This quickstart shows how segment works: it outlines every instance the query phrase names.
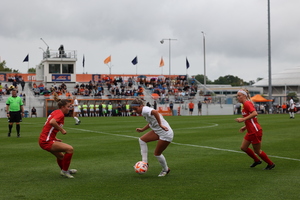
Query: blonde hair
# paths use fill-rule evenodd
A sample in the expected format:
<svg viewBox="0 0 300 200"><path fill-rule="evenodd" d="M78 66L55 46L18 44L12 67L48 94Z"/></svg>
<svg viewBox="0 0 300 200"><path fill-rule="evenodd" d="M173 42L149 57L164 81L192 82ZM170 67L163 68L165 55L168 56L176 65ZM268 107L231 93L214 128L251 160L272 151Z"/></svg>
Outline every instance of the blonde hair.
<svg viewBox="0 0 300 200"><path fill-rule="evenodd" d="M251 97L249 91L246 89L241 89L237 92L240 92L245 95L246 93L246 96L247 100L251 101L254 105L254 103L251 99Z"/></svg>
<svg viewBox="0 0 300 200"><path fill-rule="evenodd" d="M55 92L54 94L53 92L54 100L55 101L58 103L58 107L60 108L68 104L69 102L70 104L70 101L66 99L60 99L57 93Z"/></svg>

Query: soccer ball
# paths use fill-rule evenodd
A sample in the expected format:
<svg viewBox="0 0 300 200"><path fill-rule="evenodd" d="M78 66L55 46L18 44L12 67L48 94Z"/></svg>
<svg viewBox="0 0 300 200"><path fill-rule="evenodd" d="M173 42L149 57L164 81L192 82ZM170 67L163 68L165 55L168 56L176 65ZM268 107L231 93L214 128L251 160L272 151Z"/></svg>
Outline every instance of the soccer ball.
<svg viewBox="0 0 300 200"><path fill-rule="evenodd" d="M139 174L143 174L147 172L148 168L148 164L147 163L142 161L138 161L134 166L134 168L135 172Z"/></svg>

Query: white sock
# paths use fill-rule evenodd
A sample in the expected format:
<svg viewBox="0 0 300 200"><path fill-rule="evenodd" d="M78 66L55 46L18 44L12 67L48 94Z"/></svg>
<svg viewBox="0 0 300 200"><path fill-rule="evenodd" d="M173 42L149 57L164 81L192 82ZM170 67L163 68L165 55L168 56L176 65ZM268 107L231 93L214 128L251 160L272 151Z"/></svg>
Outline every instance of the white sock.
<svg viewBox="0 0 300 200"><path fill-rule="evenodd" d="M162 154L158 156L154 156L157 158L163 169L163 171L168 171L168 167L165 157L164 158L163 154Z"/></svg>
<svg viewBox="0 0 300 200"><path fill-rule="evenodd" d="M141 148L142 161L148 163L148 148L147 143L143 141L139 138L140 150Z"/></svg>
<svg viewBox="0 0 300 200"><path fill-rule="evenodd" d="M76 120L76 123L80 122L78 121L80 120L76 117L73 118Z"/></svg>

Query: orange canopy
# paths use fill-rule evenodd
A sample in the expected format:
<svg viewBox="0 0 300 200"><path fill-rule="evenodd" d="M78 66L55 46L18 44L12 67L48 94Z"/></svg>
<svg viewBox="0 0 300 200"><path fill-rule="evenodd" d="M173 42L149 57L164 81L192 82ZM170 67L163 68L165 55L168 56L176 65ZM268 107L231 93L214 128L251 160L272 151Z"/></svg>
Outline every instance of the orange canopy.
<svg viewBox="0 0 300 200"><path fill-rule="evenodd" d="M268 102L273 100L271 100L265 99L265 98L258 94L254 96L250 99L254 102Z"/></svg>

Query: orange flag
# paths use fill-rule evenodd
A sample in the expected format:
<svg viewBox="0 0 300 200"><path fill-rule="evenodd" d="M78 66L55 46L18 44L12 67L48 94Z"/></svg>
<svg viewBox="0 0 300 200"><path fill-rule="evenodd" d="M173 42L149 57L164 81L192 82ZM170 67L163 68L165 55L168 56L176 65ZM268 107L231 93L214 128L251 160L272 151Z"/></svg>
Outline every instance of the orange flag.
<svg viewBox="0 0 300 200"><path fill-rule="evenodd" d="M162 57L160 63L159 67L163 67L164 66L164 62Z"/></svg>
<svg viewBox="0 0 300 200"><path fill-rule="evenodd" d="M109 64L107 63L111 62L111 55L104 60L104 64Z"/></svg>

